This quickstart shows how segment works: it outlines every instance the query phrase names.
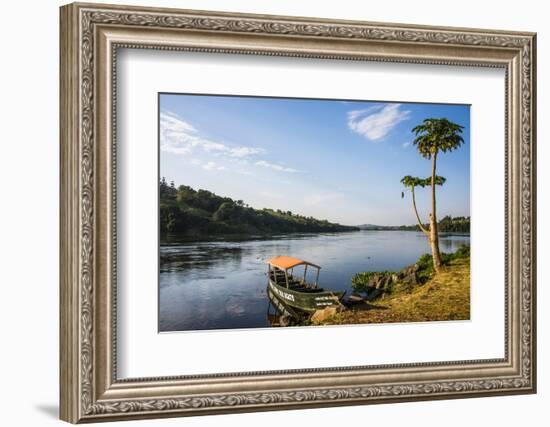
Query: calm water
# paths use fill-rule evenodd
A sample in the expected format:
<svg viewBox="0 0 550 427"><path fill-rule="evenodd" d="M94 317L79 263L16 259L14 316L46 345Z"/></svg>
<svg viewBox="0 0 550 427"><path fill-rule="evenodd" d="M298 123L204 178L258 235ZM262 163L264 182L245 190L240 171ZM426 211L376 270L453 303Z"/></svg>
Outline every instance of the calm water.
<svg viewBox="0 0 550 427"><path fill-rule="evenodd" d="M160 283L160 331L176 331L233 328L249 328L270 326L267 315L269 303L266 291L267 279L267 269L266 260L277 255L288 255L307 260L321 266L320 286L335 290L351 290L351 279L355 273L362 271L398 270L415 262L422 253L430 252L426 237L422 233L393 231L357 231L359 232L291 235L272 237L266 239L226 240L161 244ZM461 244L469 243L469 235L441 235L439 249L443 252L454 252Z"/></svg>

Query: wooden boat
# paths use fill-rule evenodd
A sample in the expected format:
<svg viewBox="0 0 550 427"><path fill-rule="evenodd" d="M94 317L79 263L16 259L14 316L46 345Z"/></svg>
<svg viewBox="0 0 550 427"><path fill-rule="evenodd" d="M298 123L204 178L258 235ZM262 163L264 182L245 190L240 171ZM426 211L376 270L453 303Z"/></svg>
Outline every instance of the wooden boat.
<svg viewBox="0 0 550 427"><path fill-rule="evenodd" d="M281 299L268 287L267 294L270 302L268 306L267 315L268 320L271 326L277 326L275 327L297 325L306 320L310 313L294 308L288 305Z"/></svg>
<svg viewBox="0 0 550 427"><path fill-rule="evenodd" d="M312 313L330 306L340 305L340 301L344 295L346 291L334 291L328 290L318 287L319 275L321 267L309 262L288 256L278 256L268 260L268 289L283 302L289 306L310 313ZM308 275L308 267L315 270L315 282L309 282L306 280ZM294 270L299 267L303 265L303 273Z"/></svg>

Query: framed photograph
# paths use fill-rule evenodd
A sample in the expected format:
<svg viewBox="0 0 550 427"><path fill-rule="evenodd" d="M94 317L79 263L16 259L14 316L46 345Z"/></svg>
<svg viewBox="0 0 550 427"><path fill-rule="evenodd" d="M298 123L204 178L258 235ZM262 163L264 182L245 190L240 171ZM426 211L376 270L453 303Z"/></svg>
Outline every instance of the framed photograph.
<svg viewBox="0 0 550 427"><path fill-rule="evenodd" d="M61 7L61 314L61 418L71 423L159 417L529 393L536 392L536 327L535 34L528 33L88 4L73 4Z"/></svg>

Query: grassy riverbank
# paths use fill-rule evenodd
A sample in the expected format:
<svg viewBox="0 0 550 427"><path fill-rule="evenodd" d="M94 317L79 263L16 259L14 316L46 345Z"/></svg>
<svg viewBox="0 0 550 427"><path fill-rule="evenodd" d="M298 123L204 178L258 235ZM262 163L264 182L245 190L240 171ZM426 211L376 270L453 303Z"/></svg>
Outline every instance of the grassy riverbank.
<svg viewBox="0 0 550 427"><path fill-rule="evenodd" d="M398 288L374 301L362 303L351 309L334 315L320 323L326 325L404 322L440 321L449 320L468 320L470 316L470 259L469 255L450 259L439 274L432 273L424 283L407 290Z"/></svg>

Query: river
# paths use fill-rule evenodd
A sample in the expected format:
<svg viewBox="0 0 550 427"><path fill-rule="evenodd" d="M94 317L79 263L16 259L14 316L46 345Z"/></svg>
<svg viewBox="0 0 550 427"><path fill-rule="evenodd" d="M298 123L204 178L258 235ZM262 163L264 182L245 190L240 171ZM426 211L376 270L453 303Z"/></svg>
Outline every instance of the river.
<svg viewBox="0 0 550 427"><path fill-rule="evenodd" d="M159 330L163 332L177 331L269 327L268 312L269 300L266 292L267 270L266 260L277 255L288 255L309 261L322 267L319 281L320 287L351 292L351 278L359 271L370 271L398 270L415 262L421 254L429 252L429 247L426 237L421 233L406 231L357 231L341 233L295 234L264 238L235 238L212 241L182 241L172 238L170 243L162 242L160 249ZM469 243L470 235L444 234L440 236L440 251L453 253L460 245Z"/></svg>

